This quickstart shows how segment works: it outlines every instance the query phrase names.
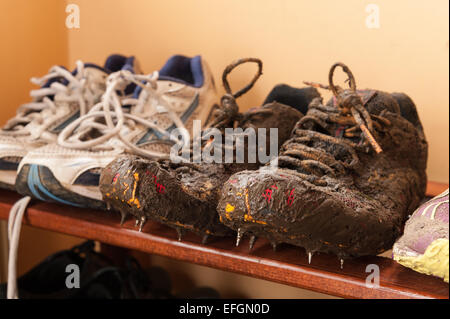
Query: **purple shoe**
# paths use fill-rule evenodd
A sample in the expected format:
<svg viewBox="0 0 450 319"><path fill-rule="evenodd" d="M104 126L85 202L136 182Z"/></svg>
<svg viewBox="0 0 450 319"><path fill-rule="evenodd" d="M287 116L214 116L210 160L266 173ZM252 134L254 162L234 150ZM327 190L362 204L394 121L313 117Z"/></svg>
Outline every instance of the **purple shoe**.
<svg viewBox="0 0 450 319"><path fill-rule="evenodd" d="M399 263L416 271L427 274L443 278L445 282L449 282L449 190L446 191L420 206L412 215L406 224L404 234L395 244L393 248L393 258Z"/></svg>

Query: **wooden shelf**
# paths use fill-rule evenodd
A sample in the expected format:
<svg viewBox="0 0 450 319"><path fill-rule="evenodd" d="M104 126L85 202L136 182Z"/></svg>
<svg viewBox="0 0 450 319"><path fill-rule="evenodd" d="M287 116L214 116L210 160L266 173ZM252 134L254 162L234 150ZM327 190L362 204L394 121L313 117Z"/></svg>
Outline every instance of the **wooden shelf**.
<svg viewBox="0 0 450 319"><path fill-rule="evenodd" d="M157 223L148 222L141 233L134 226L134 220L128 220L121 228L118 214L108 212L82 209L56 204L33 201L24 217L24 224L97 241L108 244L168 257L184 261L272 281L337 296L348 298L449 298L449 285L437 278L417 273L388 258L373 256L346 261L342 270L336 257L324 254L314 256L309 266L305 250L289 245L281 245L277 251L273 251L270 244L265 239L258 239L252 251L248 251L248 239L244 239L239 247L235 247L233 238L212 239L207 245L202 245L199 237L193 234L187 234L182 242L178 242L175 231ZM20 196L12 191L0 190L0 219L7 219L11 206ZM380 288L368 288L365 284L367 274L365 270L368 264L377 264L380 268ZM449 185L430 182L429 195L434 195L444 190Z"/></svg>

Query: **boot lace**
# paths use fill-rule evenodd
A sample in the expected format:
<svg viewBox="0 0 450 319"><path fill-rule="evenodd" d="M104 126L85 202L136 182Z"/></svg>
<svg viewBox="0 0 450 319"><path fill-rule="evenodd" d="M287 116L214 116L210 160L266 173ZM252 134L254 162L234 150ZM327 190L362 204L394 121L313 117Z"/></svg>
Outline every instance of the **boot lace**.
<svg viewBox="0 0 450 319"><path fill-rule="evenodd" d="M202 133L202 135L212 129L218 129L223 135L226 128L231 128L235 129L241 127L255 128L252 123L252 119L257 116L270 116L273 114L272 110L260 108L244 113L239 112L239 107L236 100L251 89L262 74L262 61L257 58L243 58L235 61L226 67L222 75L222 82L226 92L221 99L221 106L214 111L211 122L206 124L207 128ZM246 63L256 63L258 68L256 73L250 82L243 88L233 93L230 85L228 79L229 74L237 67ZM208 140L202 140L200 136L196 136L189 150L189 158L195 161L198 155L194 154L193 147L194 143L200 143L202 152L210 152L214 144L214 140L213 136ZM184 158L180 158L184 165L190 165L194 168L199 168L199 164L191 163ZM236 145L228 146L223 143L222 145L224 152L227 148L232 147L234 152ZM240 136L236 132L235 137Z"/></svg>
<svg viewBox="0 0 450 319"><path fill-rule="evenodd" d="M374 136L378 136L377 131L382 131L384 126L389 126L390 122L387 118L383 117L384 111L378 115L370 114L365 107L366 103L375 95L377 91L369 91L364 100L356 89L355 79L349 68L344 63L336 63L331 68L329 74L329 86L308 82L304 83L313 86L331 90L334 96L333 101L335 106L323 105L321 98L314 99L309 106L308 113L296 124L291 138L283 144L278 161L279 167L293 168L300 177L320 186L328 185L323 178L324 175L334 177L339 174L344 174L346 169L355 168L360 162L356 151L364 151L368 154L372 148L377 154L383 151ZM334 70L339 66L347 75L350 89L344 90L333 83Z"/></svg>

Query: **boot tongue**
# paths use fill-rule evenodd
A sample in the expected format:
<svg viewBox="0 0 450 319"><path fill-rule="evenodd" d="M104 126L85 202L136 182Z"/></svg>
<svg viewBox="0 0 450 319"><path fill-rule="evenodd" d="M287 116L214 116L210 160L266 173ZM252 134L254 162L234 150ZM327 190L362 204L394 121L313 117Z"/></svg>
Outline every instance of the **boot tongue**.
<svg viewBox="0 0 450 319"><path fill-rule="evenodd" d="M357 90L356 92L361 98L363 105L364 105L370 101L377 93L377 91L376 90L372 90L366 89L364 90ZM336 107L337 107L337 100L335 96L333 96L332 99L332 105Z"/></svg>

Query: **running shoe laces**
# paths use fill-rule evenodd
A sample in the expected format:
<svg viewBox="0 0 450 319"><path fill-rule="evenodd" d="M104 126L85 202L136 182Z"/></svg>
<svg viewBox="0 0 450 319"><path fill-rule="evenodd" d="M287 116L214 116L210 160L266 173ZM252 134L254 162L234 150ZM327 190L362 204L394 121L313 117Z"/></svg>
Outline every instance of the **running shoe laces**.
<svg viewBox="0 0 450 319"><path fill-rule="evenodd" d="M185 128L181 119L173 110L163 95L157 92L158 71L150 75L138 75L126 70L121 70L110 75L107 80L107 89L102 97L102 101L94 106L91 111L68 125L58 136L58 144L63 147L75 149L89 149L96 151L112 150L118 146L117 141L122 142L126 150L139 156L154 158L168 158L168 155L160 152L145 150L129 142L125 136L139 124L156 131L166 138L175 142L179 142L178 138L165 130L156 121L148 120L152 115L165 113L178 128ZM137 98L131 98L124 96L123 92L129 83L134 83L141 89Z"/></svg>
<svg viewBox="0 0 450 319"><path fill-rule="evenodd" d="M59 101L64 102L78 102L80 107L80 115L86 114L90 107L94 105L98 98L94 85L91 81L87 81L84 63L81 61L76 61L76 70L73 74L61 66L53 66L50 70L48 74L40 78L32 78L31 82L42 87L36 90L32 90L30 94L34 101L22 105L18 108L17 115L8 121L4 127L2 132L15 136L19 136L34 135L33 138L42 138L53 142L55 137L51 134L45 134L52 121L45 120L53 117L56 113ZM26 126L32 122L40 126L38 131L31 131Z"/></svg>

